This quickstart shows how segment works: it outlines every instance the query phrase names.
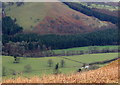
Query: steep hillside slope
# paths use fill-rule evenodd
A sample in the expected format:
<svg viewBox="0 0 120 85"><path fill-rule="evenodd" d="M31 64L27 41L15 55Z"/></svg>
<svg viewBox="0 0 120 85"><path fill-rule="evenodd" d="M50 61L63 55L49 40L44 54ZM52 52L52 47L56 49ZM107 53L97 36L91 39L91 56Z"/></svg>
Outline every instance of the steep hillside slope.
<svg viewBox="0 0 120 85"><path fill-rule="evenodd" d="M52 33L57 34L67 34L80 33L91 32L96 30L109 28L112 27L114 28L114 25L108 22L102 21L99 20L99 19L92 17L86 15L69 8L69 7L64 4L59 2L57 3L53 2L55 3L24 3L23 5L19 6L17 6L14 4L10 6L6 7L5 12L6 10L6 15L11 16L13 17L11 18L16 18L18 24L24 27L25 30L28 30L25 32L33 32L43 34L48 34Z"/></svg>
<svg viewBox="0 0 120 85"><path fill-rule="evenodd" d="M120 59L119 59L115 61L114 61L108 65L104 67L100 68L96 70L92 70L87 72L78 73L66 75L62 74L58 75L53 75L45 76L41 78L37 77L29 78L31 79L25 78L18 78L14 80L15 79L10 79L3 82L6 83L118 83L118 81L120 78L120 76L118 76L118 67Z"/></svg>
<svg viewBox="0 0 120 85"><path fill-rule="evenodd" d="M24 5L17 6L15 3L11 5L6 5L5 11L7 16L11 16L12 18L16 18L18 24L22 26L26 29L30 29L28 30L32 29L33 25L34 27L35 25L36 24L40 21L46 16L47 12L47 10L48 10L51 8L46 6L45 8L45 3L32 3L28 2L26 3L22 4Z"/></svg>

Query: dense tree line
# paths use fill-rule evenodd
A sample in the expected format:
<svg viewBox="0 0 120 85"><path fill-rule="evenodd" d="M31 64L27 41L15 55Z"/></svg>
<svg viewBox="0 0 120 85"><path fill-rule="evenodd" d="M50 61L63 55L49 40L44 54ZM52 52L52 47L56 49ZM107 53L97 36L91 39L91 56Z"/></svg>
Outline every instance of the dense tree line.
<svg viewBox="0 0 120 85"><path fill-rule="evenodd" d="M88 7L78 3L70 2L63 2L71 8L85 14L89 16L93 16L103 21L108 21L114 23L114 24L118 24L118 17L113 16L103 13L96 11L90 8L88 8Z"/></svg>
<svg viewBox="0 0 120 85"><path fill-rule="evenodd" d="M63 49L75 47L80 47L94 45L115 45L117 44L118 36L118 30L116 29L107 29L105 30L97 31L90 33L83 34L69 35L59 35L51 34L47 35L31 34L17 34L9 40L11 40L13 42L20 42L24 41L29 43L28 45L29 48L33 48L32 46L39 45L40 45L41 48L44 44L45 45L48 47L52 47L52 49ZM29 47L29 44L30 44L31 47ZM37 43L34 43L35 42Z"/></svg>
<svg viewBox="0 0 120 85"><path fill-rule="evenodd" d="M59 35L51 34L47 35L31 34L17 34L14 36L9 39L11 40L3 40L3 43L11 41L14 42L23 42L23 41L27 43L23 43L27 45L26 50L28 47L29 51L31 49L36 49L36 47L40 46L41 49L44 44L47 47L52 47L52 49L63 49L75 47L81 47L85 46L98 45L117 45L118 43L117 44L118 40L118 29L107 29L105 30L97 31L90 33L83 34L69 35ZM5 37L2 38L5 39Z"/></svg>

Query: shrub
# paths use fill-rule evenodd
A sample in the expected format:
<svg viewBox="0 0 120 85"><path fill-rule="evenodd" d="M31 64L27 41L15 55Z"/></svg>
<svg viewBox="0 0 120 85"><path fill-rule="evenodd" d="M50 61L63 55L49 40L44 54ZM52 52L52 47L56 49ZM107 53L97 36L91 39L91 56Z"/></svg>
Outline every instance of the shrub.
<svg viewBox="0 0 120 85"><path fill-rule="evenodd" d="M63 60L62 59L60 63L62 68L63 67L65 66L65 61Z"/></svg>
<svg viewBox="0 0 120 85"><path fill-rule="evenodd" d="M2 69L2 76L6 76L7 75L7 71L6 67L3 66Z"/></svg>
<svg viewBox="0 0 120 85"><path fill-rule="evenodd" d="M91 66L90 66L89 70L94 70L99 68L99 66L97 65L93 65Z"/></svg>
<svg viewBox="0 0 120 85"><path fill-rule="evenodd" d="M82 70L80 67L77 71L77 72L81 72Z"/></svg>
<svg viewBox="0 0 120 85"><path fill-rule="evenodd" d="M16 57L14 57L14 62L12 63L20 63L20 58Z"/></svg>
<svg viewBox="0 0 120 85"><path fill-rule="evenodd" d="M24 68L24 72L29 73L33 70L32 69L31 65L27 64L29 65L25 65Z"/></svg>
<svg viewBox="0 0 120 85"><path fill-rule="evenodd" d="M48 62L48 67L52 67L53 66L53 62L52 59L49 59Z"/></svg>

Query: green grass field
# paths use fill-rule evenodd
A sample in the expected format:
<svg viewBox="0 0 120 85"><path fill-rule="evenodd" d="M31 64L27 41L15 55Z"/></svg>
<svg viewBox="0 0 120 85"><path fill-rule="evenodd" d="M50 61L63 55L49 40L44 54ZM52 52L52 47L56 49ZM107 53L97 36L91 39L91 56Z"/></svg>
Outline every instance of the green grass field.
<svg viewBox="0 0 120 85"><path fill-rule="evenodd" d="M76 2L86 6L90 8L92 8L105 9L111 11L117 11L118 9L118 7L117 6L113 6L100 4L96 4L92 3L91 5L86 4L88 3L80 2Z"/></svg>
<svg viewBox="0 0 120 85"><path fill-rule="evenodd" d="M50 7L45 6L45 3L31 3L27 2L29 3L23 3L25 4L19 7L15 6L17 5L9 6L5 9L7 16L11 16L12 18L16 18L18 24L24 28L27 29L31 30L29 29L31 29L43 19L46 15L48 11L47 11Z"/></svg>
<svg viewBox="0 0 120 85"><path fill-rule="evenodd" d="M118 49L118 46L116 45L111 45L107 46L93 46L81 47L72 48L64 49L56 50L52 50L56 53L58 53L58 54L63 52L64 51L84 51L85 52L91 50L91 48L95 47L99 50L101 50L107 48L112 49L110 50L114 49Z"/></svg>
<svg viewBox="0 0 120 85"><path fill-rule="evenodd" d="M13 63L14 59L13 57L9 56L2 56L2 63L3 65L6 69L7 76L4 76L3 79L9 78L13 78L19 76L28 77L38 75L36 76L40 76L46 74L52 74L56 63L58 63L62 60L66 61L65 62L65 67L61 68L60 69L61 72L63 73L67 73L76 72L76 70L83 64L72 61L64 59L60 57L50 57L34 58L22 58L20 59L20 63ZM102 61L116 58L118 57L118 53L103 53L99 54L88 54L82 55L68 56L64 56L62 57L68 58L70 59L79 61L85 63L89 63L98 61ZM11 70L13 70L17 72L23 72L24 70L24 66L27 65L29 65L27 64L31 65L32 69L32 72L28 73L24 73L21 75L16 75L16 76L11 74ZM53 67L48 67L48 63L47 63L49 59L52 59L53 61L53 65L54 63ZM99 65L102 66L104 65Z"/></svg>

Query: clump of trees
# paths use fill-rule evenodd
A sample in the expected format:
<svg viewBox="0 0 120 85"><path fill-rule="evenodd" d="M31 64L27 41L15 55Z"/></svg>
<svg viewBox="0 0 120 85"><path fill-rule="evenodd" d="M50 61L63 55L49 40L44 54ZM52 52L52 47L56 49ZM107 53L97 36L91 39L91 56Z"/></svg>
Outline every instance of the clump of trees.
<svg viewBox="0 0 120 85"><path fill-rule="evenodd" d="M2 33L7 36L7 35L11 36L9 35L14 35L18 33L22 32L23 28L18 25L14 22L15 21L10 18L11 17L5 16L7 17L3 17L2 20Z"/></svg>
<svg viewBox="0 0 120 85"><path fill-rule="evenodd" d="M15 57L14 58L13 64L14 63L19 63L20 61L20 57L24 55L25 51L25 49L22 45L21 47L19 41L18 43L8 42L10 43L6 43L3 48L4 54L7 55Z"/></svg>

